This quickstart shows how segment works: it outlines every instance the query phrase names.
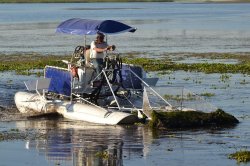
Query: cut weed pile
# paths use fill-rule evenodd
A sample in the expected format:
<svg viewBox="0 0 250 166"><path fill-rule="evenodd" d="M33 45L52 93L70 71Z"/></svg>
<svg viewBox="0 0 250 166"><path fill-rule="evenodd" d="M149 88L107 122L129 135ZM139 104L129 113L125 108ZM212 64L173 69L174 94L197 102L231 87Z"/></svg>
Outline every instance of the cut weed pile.
<svg viewBox="0 0 250 166"><path fill-rule="evenodd" d="M220 109L219 108L216 112L207 113L196 111L183 111L163 112L159 112L153 111L152 114L152 119L149 124L151 128L157 129L161 128L170 129L189 129L207 127L222 127L233 126L239 122L235 117L225 112Z"/></svg>
<svg viewBox="0 0 250 166"><path fill-rule="evenodd" d="M231 159L233 159L237 160L238 163L242 163L241 162L245 163L250 161L250 151L244 150L240 150L242 151L239 151L229 155L228 157Z"/></svg>

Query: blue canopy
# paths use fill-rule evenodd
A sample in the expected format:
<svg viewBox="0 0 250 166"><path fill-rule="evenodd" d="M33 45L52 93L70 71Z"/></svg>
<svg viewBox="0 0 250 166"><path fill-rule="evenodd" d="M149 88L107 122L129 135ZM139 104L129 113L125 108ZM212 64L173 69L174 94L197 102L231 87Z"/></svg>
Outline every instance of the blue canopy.
<svg viewBox="0 0 250 166"><path fill-rule="evenodd" d="M61 33L71 34L84 35L93 35L98 33L109 34L116 34L126 32L135 32L136 30L136 28L134 28L120 22L112 20L102 20L104 21L96 20L83 19L77 18L72 18L74 19L70 19L63 22L57 27L56 32Z"/></svg>

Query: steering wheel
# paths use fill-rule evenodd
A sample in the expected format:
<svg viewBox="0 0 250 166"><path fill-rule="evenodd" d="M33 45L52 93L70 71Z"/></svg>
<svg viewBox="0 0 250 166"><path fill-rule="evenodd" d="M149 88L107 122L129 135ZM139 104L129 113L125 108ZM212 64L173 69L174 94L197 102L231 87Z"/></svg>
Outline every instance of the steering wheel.
<svg viewBox="0 0 250 166"><path fill-rule="evenodd" d="M73 54L74 58L79 58L84 56L84 52L85 50L84 46L77 46L75 49Z"/></svg>

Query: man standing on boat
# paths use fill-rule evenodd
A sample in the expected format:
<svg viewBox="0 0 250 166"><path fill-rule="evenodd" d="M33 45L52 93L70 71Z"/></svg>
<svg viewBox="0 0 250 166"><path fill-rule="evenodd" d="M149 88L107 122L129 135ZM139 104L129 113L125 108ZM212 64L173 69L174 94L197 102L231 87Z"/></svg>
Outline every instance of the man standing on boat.
<svg viewBox="0 0 250 166"><path fill-rule="evenodd" d="M110 46L104 41L105 35L101 33L98 33L96 39L96 40L91 42L90 55L91 60L96 70L98 76L101 72L103 67L104 61L104 52L112 50L112 46Z"/></svg>

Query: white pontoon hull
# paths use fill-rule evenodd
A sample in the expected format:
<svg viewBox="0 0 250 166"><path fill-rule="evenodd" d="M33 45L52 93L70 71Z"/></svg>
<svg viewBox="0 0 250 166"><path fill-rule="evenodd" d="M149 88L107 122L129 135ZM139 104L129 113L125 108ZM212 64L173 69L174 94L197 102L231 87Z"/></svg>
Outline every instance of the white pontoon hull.
<svg viewBox="0 0 250 166"><path fill-rule="evenodd" d="M18 109L21 113L31 116L43 115L51 113L58 113L62 115L66 118L74 120L78 120L102 124L109 124L113 125L118 124L131 124L137 121L137 117L131 114L122 112L113 111L109 111L103 108L92 105L77 102L75 103L69 101L57 100L48 100L42 99L42 97L37 94L24 92L17 92L15 95L15 102Z"/></svg>

